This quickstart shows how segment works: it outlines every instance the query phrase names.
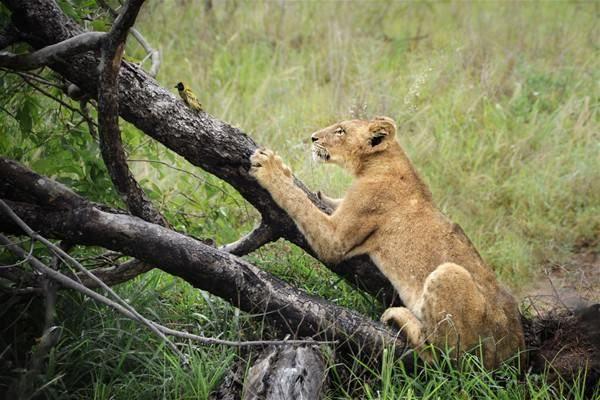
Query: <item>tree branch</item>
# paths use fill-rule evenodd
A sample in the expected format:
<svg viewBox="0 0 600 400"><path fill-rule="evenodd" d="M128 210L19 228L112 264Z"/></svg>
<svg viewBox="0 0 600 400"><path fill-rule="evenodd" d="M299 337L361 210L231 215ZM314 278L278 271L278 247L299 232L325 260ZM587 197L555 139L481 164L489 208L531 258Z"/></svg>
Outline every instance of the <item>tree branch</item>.
<svg viewBox="0 0 600 400"><path fill-rule="evenodd" d="M122 117L136 126L150 136L182 156L192 163L228 182L261 213L264 223L271 225L276 237L284 237L314 255L314 253L289 216L274 203L270 196L248 173L250 156L258 146L242 131L204 113L196 113L183 106L172 93L161 87L141 69L125 62L120 70L119 89L119 111ZM24 2L13 0L2 0L13 13L24 17L14 21L20 31L35 33L29 41L33 46L41 47L54 42L59 42L81 33L82 29L65 15L52 0L31 0ZM367 256L346 261L338 265L326 265L332 270L352 283L379 297L386 304L390 304L394 295L393 287ZM57 62L50 67L91 95L96 96L98 58L91 54L80 54L68 59L68 62ZM325 210L326 206L297 179L297 184L317 206Z"/></svg>
<svg viewBox="0 0 600 400"><path fill-rule="evenodd" d="M56 62L62 59L84 52L95 49L99 46L101 41L107 34L100 32L87 32L65 40L59 43L48 46L32 53L24 54L15 54L7 52L0 52L0 66L20 71L36 69Z"/></svg>
<svg viewBox="0 0 600 400"><path fill-rule="evenodd" d="M67 109L71 111L80 115L89 124L95 125L94 121L90 119L80 110L71 106L60 98L53 95L48 91L33 83L32 80L40 81L37 79L33 79L29 74L25 74L15 71L10 71L18 75L30 86L45 96L55 101Z"/></svg>
<svg viewBox="0 0 600 400"><path fill-rule="evenodd" d="M0 157L0 198L35 204L45 207L50 207L61 210L71 209L87 205L88 201L60 183L37 174L15 161Z"/></svg>
<svg viewBox="0 0 600 400"><path fill-rule="evenodd" d="M106 267L97 268L90 270L91 273L109 286L113 286L130 280L152 269L152 266L135 259L117 265ZM95 281L80 273L78 274L78 280L84 285L89 288L94 288L98 287Z"/></svg>
<svg viewBox="0 0 600 400"><path fill-rule="evenodd" d="M158 74L160 67L161 62L160 55L160 51L152 48L151 46L141 33L134 28L130 28L130 32L139 43L143 47L147 54L146 58L140 62L140 66L149 56L151 61L151 66L148 72L149 75L154 78Z"/></svg>
<svg viewBox="0 0 600 400"><path fill-rule="evenodd" d="M134 24L140 9L145 0L129 0L122 9L115 21L109 33L107 41L108 45L105 49L109 54L112 52L119 54L118 47L122 46L126 39L130 29ZM120 58L119 63L120 65Z"/></svg>
<svg viewBox="0 0 600 400"><path fill-rule="evenodd" d="M248 254L268 243L278 239L271 227L263 222L262 222L248 234L241 238L237 241L221 247L220 250L239 256Z"/></svg>
<svg viewBox="0 0 600 400"><path fill-rule="evenodd" d="M2 200L0 200L0 210L7 216L16 223L20 229L33 239L42 243L52 251L59 258L77 269L91 279L114 298L116 299L118 303L132 315L134 319L146 326L164 340L167 345L179 356L183 364L188 363L185 355L159 330L155 326L142 316L132 307L125 301L118 296L112 289L86 269L86 268L59 247L55 245L44 237L33 231L23 220L19 218L9 206ZM30 257L30 262L43 272L46 276L51 277L59 276L53 273L62 274L47 267L40 262L36 264L35 257ZM14 252L19 252L20 247L4 243Z"/></svg>
<svg viewBox="0 0 600 400"><path fill-rule="evenodd" d="M103 158L113 182L118 191L124 199L128 207L133 214L151 222L166 226L168 225L167 221L155 208L138 183L129 169L123 147L119 125L118 78L125 42L129 28L133 25L144 0L132 0L127 3L122 13L115 21L111 30L103 42L101 47L100 74L98 84L98 115L100 146Z"/></svg>
<svg viewBox="0 0 600 400"><path fill-rule="evenodd" d="M144 0L132 0L127 3L121 15L117 17L108 35L101 46L101 54L98 87L98 115L100 147L103 159L113 183L125 201L130 211L135 215L148 221L169 227L167 220L154 206L129 169L123 147L119 123L118 84L118 78L127 32L133 25ZM123 282L151 269L151 267L135 260L120 268L98 271L113 284Z"/></svg>
<svg viewBox="0 0 600 400"><path fill-rule="evenodd" d="M70 242L85 245L97 245L128 254L185 280L197 288L211 292L246 312L259 313L283 332L299 337L311 337L316 340L339 341L343 350L360 356L363 360L377 361L385 346L394 346L400 358L408 349L405 341L379 323L368 319L350 310L334 305L316 297L310 296L247 262L203 244L197 240L130 216L110 214L91 207L80 208L69 211L55 211L21 203L10 202L9 206L30 226L39 231ZM20 230L4 212L0 215L0 231L15 233Z"/></svg>
<svg viewBox="0 0 600 400"><path fill-rule="evenodd" d="M143 47L147 54L146 58L140 62L140 66L149 56L151 59L151 67L148 73L152 77L156 77L157 74L160 67L160 52L152 48L151 46L141 33L134 28L130 28L130 32L142 47ZM98 2L102 8L106 9L114 18L117 18L119 14L104 0L98 0Z"/></svg>
<svg viewBox="0 0 600 400"><path fill-rule="evenodd" d="M15 161L0 157L0 198L9 199L36 204L46 207L50 207L58 209L70 209L82 206L88 206L89 202L60 183L34 173ZM111 286L128 281L138 275L153 269L149 265L133 260L116 267L103 268L95 270L94 274ZM80 274L81 281L88 287L99 287L94 280ZM16 272L9 273L5 271L4 275L14 277Z"/></svg>

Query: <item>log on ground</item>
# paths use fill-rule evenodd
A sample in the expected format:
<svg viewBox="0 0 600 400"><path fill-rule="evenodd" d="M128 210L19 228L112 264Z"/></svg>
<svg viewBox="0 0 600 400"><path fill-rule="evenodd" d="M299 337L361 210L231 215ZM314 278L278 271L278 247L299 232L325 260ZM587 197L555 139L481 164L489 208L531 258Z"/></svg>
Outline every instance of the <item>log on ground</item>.
<svg viewBox="0 0 600 400"><path fill-rule="evenodd" d="M318 346L289 346L283 347L279 346L266 348L247 373L242 396L242 400L274 400L297 399L320 399L322 394L326 375L325 370L325 361Z"/></svg>

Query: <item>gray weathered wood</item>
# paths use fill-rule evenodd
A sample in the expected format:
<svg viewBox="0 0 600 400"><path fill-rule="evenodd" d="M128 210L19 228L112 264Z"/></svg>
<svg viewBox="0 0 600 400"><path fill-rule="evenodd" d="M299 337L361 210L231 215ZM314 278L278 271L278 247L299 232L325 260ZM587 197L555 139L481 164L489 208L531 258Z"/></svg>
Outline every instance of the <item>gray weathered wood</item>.
<svg viewBox="0 0 600 400"><path fill-rule="evenodd" d="M323 384L325 380L325 362L317 346L290 346L286 347L270 347L265 350L249 370L246 377L241 400L276 400L305 399L316 400L321 398Z"/></svg>

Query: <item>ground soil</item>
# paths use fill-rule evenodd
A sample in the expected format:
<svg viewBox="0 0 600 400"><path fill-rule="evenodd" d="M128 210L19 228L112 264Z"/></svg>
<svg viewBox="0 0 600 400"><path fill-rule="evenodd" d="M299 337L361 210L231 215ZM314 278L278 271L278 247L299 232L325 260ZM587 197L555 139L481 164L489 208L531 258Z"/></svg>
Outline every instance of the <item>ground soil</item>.
<svg viewBox="0 0 600 400"><path fill-rule="evenodd" d="M588 395L593 397L600 381L600 253L598 244L580 246L570 260L562 264L552 264L547 267L544 274L531 286L524 290L520 296L526 318L524 324L529 347L530 368L539 371L548 370L550 375L560 379L570 380L585 379Z"/></svg>
<svg viewBox="0 0 600 400"><path fill-rule="evenodd" d="M521 300L526 306L531 303L541 313L561 309L573 312L578 309L600 302L600 250L598 245L585 244L577 248L575 253L567 262L559 264L548 264L544 271L532 285L525 288L520 295Z"/></svg>

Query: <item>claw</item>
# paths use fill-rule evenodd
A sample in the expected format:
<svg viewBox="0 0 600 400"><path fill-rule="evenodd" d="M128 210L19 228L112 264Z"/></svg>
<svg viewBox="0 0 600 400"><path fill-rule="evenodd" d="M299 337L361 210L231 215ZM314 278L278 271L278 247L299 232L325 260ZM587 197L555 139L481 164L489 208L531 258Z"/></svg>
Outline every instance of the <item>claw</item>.
<svg viewBox="0 0 600 400"><path fill-rule="evenodd" d="M387 310L381 315L380 320L381 322L385 324L388 323L389 320L392 319L392 313Z"/></svg>

